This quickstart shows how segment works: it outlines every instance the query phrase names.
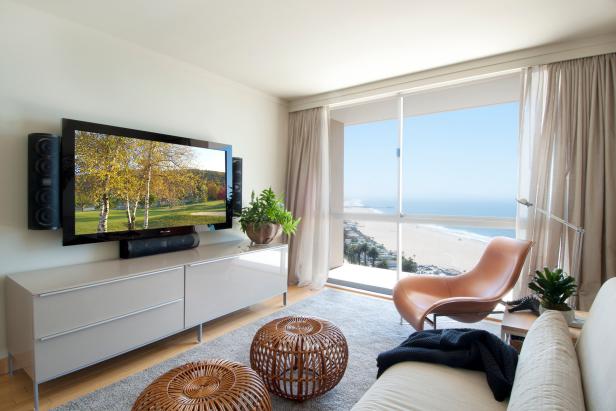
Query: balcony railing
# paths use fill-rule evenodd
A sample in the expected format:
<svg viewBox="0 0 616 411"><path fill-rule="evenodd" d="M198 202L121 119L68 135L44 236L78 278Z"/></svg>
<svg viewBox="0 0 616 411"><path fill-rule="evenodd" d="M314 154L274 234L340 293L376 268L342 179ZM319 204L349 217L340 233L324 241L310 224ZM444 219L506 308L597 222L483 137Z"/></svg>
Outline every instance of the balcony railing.
<svg viewBox="0 0 616 411"><path fill-rule="evenodd" d="M515 218L501 217L452 216L431 215L419 214L402 214L399 216L394 214L362 213L332 213L332 217L347 220L364 220L392 222L430 224L435 225L457 227L490 228L511 229L515 229Z"/></svg>

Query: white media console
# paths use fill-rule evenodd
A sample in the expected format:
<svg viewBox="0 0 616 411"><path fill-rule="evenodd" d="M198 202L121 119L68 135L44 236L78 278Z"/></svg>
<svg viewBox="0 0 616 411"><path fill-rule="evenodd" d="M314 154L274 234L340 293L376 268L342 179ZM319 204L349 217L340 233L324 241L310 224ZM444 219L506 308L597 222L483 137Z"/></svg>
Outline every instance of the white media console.
<svg viewBox="0 0 616 411"><path fill-rule="evenodd" d="M113 260L18 273L8 276L6 282L6 311L8 338L9 372L22 367L34 382L35 409L38 409L38 384L42 383L174 334L192 327L197 327L197 339L202 342L202 323L281 294L286 306L287 278L287 247L284 243L250 247L247 242L230 242L204 246L190 250L126 260Z"/></svg>

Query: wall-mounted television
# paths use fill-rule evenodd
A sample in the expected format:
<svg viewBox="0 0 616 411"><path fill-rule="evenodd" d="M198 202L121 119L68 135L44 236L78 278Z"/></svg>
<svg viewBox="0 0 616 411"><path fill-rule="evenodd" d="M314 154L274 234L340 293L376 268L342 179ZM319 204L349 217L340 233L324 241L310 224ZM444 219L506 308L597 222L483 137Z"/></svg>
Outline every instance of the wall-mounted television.
<svg viewBox="0 0 616 411"><path fill-rule="evenodd" d="M68 119L62 119L62 207L63 245L71 245L106 241L123 240L190 233L196 226L206 226L208 230L230 228L232 224L232 151L229 145Z"/></svg>

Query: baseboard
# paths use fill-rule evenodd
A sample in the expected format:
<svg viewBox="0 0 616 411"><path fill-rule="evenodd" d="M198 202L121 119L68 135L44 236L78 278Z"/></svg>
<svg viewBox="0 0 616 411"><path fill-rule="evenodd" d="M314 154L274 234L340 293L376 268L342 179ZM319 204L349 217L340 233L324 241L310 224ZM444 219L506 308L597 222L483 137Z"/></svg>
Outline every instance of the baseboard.
<svg viewBox="0 0 616 411"><path fill-rule="evenodd" d="M0 375L3 375L8 373L8 358L6 357L2 357L4 358L0 358Z"/></svg>
<svg viewBox="0 0 616 411"><path fill-rule="evenodd" d="M325 287L342 290L362 295L379 298L392 301L392 296L387 294L380 293L362 289L354 287L347 286L331 282L329 281L325 284Z"/></svg>

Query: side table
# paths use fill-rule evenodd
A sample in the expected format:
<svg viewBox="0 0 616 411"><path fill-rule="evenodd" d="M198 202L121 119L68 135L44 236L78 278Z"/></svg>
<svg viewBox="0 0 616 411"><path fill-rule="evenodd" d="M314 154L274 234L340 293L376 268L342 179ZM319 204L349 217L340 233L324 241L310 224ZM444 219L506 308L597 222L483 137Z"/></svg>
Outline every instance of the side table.
<svg viewBox="0 0 616 411"><path fill-rule="evenodd" d="M509 344L512 336L525 337L533 323L538 317L534 314L530 312L518 312L510 313L506 308L501 325L501 339ZM580 335L581 328L568 327L574 343ZM575 318L586 319L588 312L586 311L579 311L575 310Z"/></svg>

